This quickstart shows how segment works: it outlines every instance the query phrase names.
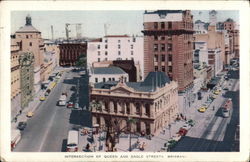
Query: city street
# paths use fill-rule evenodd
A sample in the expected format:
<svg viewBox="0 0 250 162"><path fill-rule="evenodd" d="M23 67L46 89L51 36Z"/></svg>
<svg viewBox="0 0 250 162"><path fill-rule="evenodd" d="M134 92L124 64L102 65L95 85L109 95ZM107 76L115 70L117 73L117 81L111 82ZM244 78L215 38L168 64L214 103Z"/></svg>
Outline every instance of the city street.
<svg viewBox="0 0 250 162"><path fill-rule="evenodd" d="M198 152L221 151L238 151L236 150L232 150L234 143L234 137L236 130L236 128L239 123L239 79L238 81L239 75L239 71L229 71L230 76L229 81L225 81L225 86L229 86L229 90L222 96L217 97L213 102L205 113L200 113L197 111L192 113L193 117L192 118L197 122L195 126L189 131L187 135L180 140L176 146L170 151L174 151L179 152L179 151L192 152ZM223 118L220 108L226 98L231 98L233 103L233 110L232 110L229 118ZM215 107L215 111L212 110L212 105L216 106ZM197 109L196 107L192 109Z"/></svg>
<svg viewBox="0 0 250 162"><path fill-rule="evenodd" d="M76 86L79 76L78 72L73 72L69 70L65 71L57 85L51 92L46 100L40 103L32 118L27 121L27 126L22 132L22 139L14 150L14 151L31 152L60 152L66 150L66 146L68 131L78 125L83 124L90 125L90 116L87 111L77 110L72 110L65 107L67 106L57 106L57 102L60 96L63 92L67 92L68 95L67 100L75 101L76 92L72 91L71 88L72 86ZM79 89L80 89L80 98L86 98L88 85L81 85ZM79 104L80 107L86 106L87 103L84 103L88 100L82 100ZM86 76L81 76L81 83L83 84L87 82L84 82Z"/></svg>

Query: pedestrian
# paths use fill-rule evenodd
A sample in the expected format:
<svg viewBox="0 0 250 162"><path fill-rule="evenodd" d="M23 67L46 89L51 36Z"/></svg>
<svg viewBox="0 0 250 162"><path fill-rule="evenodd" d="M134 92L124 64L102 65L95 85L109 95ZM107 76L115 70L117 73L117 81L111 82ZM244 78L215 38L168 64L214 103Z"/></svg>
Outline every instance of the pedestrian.
<svg viewBox="0 0 250 162"><path fill-rule="evenodd" d="M165 136L165 128L163 131L163 132Z"/></svg>
<svg viewBox="0 0 250 162"><path fill-rule="evenodd" d="M17 117L14 118L16 124L17 121Z"/></svg>
<svg viewBox="0 0 250 162"><path fill-rule="evenodd" d="M213 112L215 110L215 106L213 106Z"/></svg>
<svg viewBox="0 0 250 162"><path fill-rule="evenodd" d="M186 115L184 118L185 122L186 120Z"/></svg>

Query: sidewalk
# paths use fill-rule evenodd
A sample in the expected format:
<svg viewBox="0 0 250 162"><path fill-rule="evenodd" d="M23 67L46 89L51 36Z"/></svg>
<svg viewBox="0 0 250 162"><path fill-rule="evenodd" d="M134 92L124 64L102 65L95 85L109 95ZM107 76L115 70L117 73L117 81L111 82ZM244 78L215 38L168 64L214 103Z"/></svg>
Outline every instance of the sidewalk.
<svg viewBox="0 0 250 162"><path fill-rule="evenodd" d="M44 94L47 89L43 90L41 89L37 92L39 93L34 94L33 99L33 100L29 102L28 106L23 109L21 114L18 113L17 115L17 119L16 123L14 119L15 117L12 118L11 123L11 127L12 129L16 129L17 126L19 122L24 121L22 122L26 122L29 118L26 116L28 112L35 112L41 102L42 102L44 101L40 101L40 96L44 95ZM58 71L57 67L52 73L55 73L53 72ZM51 81L48 86L49 87L52 83ZM60 80L62 78L61 76Z"/></svg>

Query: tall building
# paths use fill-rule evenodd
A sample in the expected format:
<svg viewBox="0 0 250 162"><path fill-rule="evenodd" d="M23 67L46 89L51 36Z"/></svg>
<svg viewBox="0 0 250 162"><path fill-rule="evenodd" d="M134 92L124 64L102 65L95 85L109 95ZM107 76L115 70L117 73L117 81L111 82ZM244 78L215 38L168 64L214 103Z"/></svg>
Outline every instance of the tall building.
<svg viewBox="0 0 250 162"><path fill-rule="evenodd" d="M144 30L142 31L144 34L144 75L146 76L149 72L156 71L160 71L164 72L172 79L178 82L179 92L184 92L189 89L193 86L193 65L192 61L193 53L193 17L189 10L181 11L183 10L159 10L151 12L145 11L144 16Z"/></svg>
<svg viewBox="0 0 250 162"><path fill-rule="evenodd" d="M87 52L87 44L85 43L62 43L64 44L59 44L60 55L59 58L59 65L62 66L75 66L77 61L78 60L80 55L86 56Z"/></svg>
<svg viewBox="0 0 250 162"><path fill-rule="evenodd" d="M213 10L212 9L209 13L209 18L210 26L216 26L217 22L217 11Z"/></svg>
<svg viewBox="0 0 250 162"><path fill-rule="evenodd" d="M143 67L144 69L143 60L143 37L132 36L124 35L107 35L108 36L88 42L87 57L88 66L92 66L93 63L103 61L124 60L134 60L134 64L139 68L137 71L141 72L139 80L143 80Z"/></svg>
<svg viewBox="0 0 250 162"><path fill-rule="evenodd" d="M20 47L20 51L25 52L32 52L34 55L35 60L34 65L34 84L35 92L37 92L41 87L41 78L43 74L43 60L44 45L43 40L41 37L41 32L32 26L32 20L30 16L28 15L26 18L26 22L25 26L21 27L20 29L15 32L15 38L17 41Z"/></svg>
<svg viewBox="0 0 250 162"><path fill-rule="evenodd" d="M34 70L34 66L35 58L32 52L21 52L20 55L19 59L20 69L20 79L21 97L21 108L28 106L28 103L33 99L34 89L33 85L34 83L34 73L33 75Z"/></svg>
<svg viewBox="0 0 250 162"><path fill-rule="evenodd" d="M149 134L154 134L158 132L163 128L173 122L176 118L179 112L178 101L178 89L176 81L172 81L162 72L150 72L143 82L125 82L122 77L118 83L118 81L104 82L95 84L90 90L92 110L92 117L93 125L98 124L102 127L106 125L106 127L111 127L110 123L114 123L115 129L119 132L126 131L130 128L128 121L129 118L132 118L136 119L136 123L132 123L132 130L135 132ZM98 103L99 107L95 104Z"/></svg>

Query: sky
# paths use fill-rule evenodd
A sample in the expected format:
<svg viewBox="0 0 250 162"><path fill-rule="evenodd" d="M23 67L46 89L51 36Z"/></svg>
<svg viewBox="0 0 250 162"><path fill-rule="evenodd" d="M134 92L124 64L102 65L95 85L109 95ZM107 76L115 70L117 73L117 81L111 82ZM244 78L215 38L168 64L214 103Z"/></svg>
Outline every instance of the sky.
<svg viewBox="0 0 250 162"><path fill-rule="evenodd" d="M143 30L143 15L144 11L140 10L136 11L99 11L101 10L96 11L92 10L93 11L12 11L11 16L11 32L12 34L21 27L25 25L25 17L29 14L32 18L32 25L37 29L42 32L42 38L51 38L51 26L53 26L54 34L54 38L65 37L65 24L68 23L74 24L75 23L81 23L82 25L81 30L82 36L88 37L95 38L103 37L105 35L104 28L104 24L108 25L107 34L111 35L115 35L119 34L124 35L124 34L133 35L144 35L140 32ZM239 12L226 10L227 11L218 11L217 18L218 21L224 21L228 18L231 18L239 24ZM207 23L209 20L208 10L198 11L200 10L191 11L194 16L194 21L199 19ZM73 24L70 27L71 32L69 37L75 37L76 28Z"/></svg>

